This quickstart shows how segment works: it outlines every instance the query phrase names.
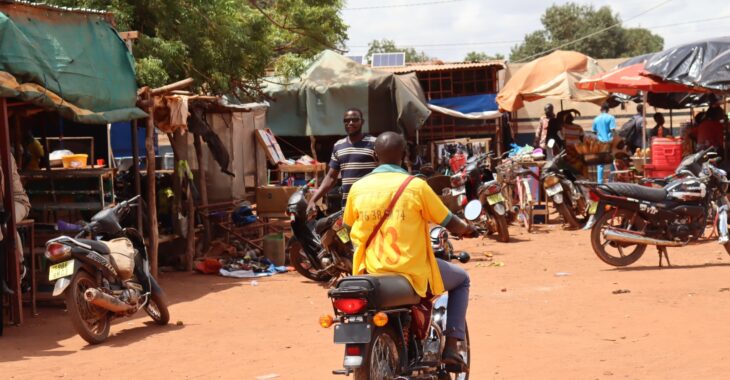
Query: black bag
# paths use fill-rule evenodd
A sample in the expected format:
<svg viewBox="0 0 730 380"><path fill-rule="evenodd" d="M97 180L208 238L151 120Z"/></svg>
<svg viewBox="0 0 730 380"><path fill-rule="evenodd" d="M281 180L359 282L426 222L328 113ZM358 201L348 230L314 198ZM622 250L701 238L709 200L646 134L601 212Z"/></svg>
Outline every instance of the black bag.
<svg viewBox="0 0 730 380"><path fill-rule="evenodd" d="M636 136L637 131L636 124L636 118L632 117L628 122L626 122L618 132L619 136L623 138L626 142L632 144Z"/></svg>

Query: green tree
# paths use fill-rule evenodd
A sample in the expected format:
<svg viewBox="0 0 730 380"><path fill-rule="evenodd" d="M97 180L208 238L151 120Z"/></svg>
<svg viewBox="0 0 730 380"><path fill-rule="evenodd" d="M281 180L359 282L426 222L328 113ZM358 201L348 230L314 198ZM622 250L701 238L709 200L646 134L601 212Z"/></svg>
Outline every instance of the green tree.
<svg viewBox="0 0 730 380"><path fill-rule="evenodd" d="M113 12L118 31L135 30L141 33L134 47L139 85L157 86L193 76L199 91L217 94L235 94L248 99L260 97L260 80L270 68L288 77L296 75L305 67L304 62L326 48L341 50L347 37L345 25L339 15L343 0L251 0L247 1L231 0L46 0L55 5L101 9Z"/></svg>
<svg viewBox="0 0 730 380"><path fill-rule="evenodd" d="M504 55L498 53L494 55L489 55L486 53L482 52L470 51L465 57L463 61L466 62L470 62L474 63L479 62L493 60L503 60L505 59Z"/></svg>
<svg viewBox="0 0 730 380"><path fill-rule="evenodd" d="M550 6L541 17L541 22L544 28L527 34L522 43L511 48L510 61L531 60L547 54L552 49L574 50L596 58L611 58L628 57L657 51L663 49L663 39L646 29L640 28L624 28L620 25L621 21L619 15L614 13L609 6L604 6L597 9L590 5L581 5L574 3Z"/></svg>
<svg viewBox="0 0 730 380"><path fill-rule="evenodd" d="M371 57L375 53L405 52L405 62L423 62L431 60L432 58L426 55L423 51L419 52L411 47L398 47L393 40L385 39L380 40L374 40L368 44L369 47L367 53L367 57Z"/></svg>

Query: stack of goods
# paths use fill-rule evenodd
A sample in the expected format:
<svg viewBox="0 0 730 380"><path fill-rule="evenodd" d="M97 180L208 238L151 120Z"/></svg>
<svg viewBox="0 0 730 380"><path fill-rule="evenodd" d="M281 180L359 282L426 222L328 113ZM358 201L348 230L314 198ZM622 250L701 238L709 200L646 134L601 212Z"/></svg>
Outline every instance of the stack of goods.
<svg viewBox="0 0 730 380"><path fill-rule="evenodd" d="M577 153L583 157L584 162L588 165L599 165L612 163L611 162L613 158L612 151L618 148L618 144L620 143L620 139L615 139L610 142L601 142L591 136L586 136L581 143L574 145L574 148Z"/></svg>

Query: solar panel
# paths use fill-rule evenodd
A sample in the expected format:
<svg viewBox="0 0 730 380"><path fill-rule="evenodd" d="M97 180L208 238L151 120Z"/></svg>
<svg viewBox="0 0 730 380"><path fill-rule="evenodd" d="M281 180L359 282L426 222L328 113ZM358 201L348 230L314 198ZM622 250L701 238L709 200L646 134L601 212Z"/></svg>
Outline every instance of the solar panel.
<svg viewBox="0 0 730 380"><path fill-rule="evenodd" d="M384 67L401 66L405 66L405 52L398 52L396 53L374 53L372 57L372 67Z"/></svg>
<svg viewBox="0 0 730 380"><path fill-rule="evenodd" d="M360 64L363 64L363 56L348 56L346 57Z"/></svg>

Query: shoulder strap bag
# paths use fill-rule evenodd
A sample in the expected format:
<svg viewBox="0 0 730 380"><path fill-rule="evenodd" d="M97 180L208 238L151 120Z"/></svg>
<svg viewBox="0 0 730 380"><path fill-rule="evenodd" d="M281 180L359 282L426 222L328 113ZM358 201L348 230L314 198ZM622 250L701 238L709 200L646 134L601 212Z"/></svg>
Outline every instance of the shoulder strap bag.
<svg viewBox="0 0 730 380"><path fill-rule="evenodd" d="M400 186L394 196L381 218L371 233L367 240L365 244L365 251L367 249L387 218L391 214L395 204L402 194L407 186L415 177L409 175Z"/></svg>

